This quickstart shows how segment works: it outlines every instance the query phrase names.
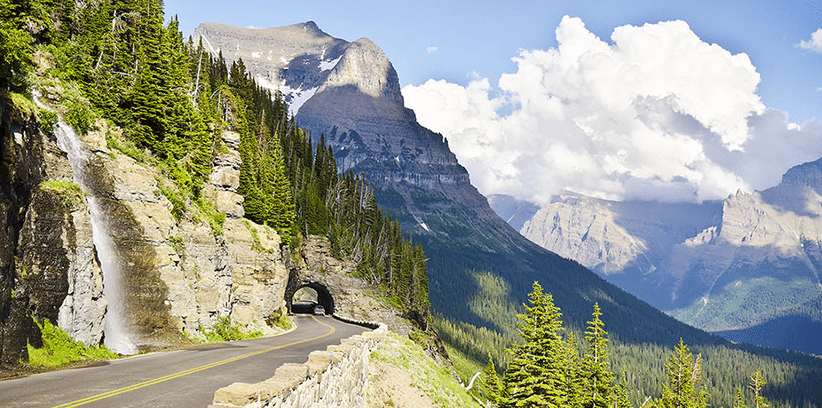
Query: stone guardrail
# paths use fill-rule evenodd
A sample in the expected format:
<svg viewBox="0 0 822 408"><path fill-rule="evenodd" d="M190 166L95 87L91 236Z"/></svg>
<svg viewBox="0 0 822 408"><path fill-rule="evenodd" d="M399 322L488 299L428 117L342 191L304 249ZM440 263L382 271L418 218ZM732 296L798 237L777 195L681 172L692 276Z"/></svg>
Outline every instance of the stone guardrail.
<svg viewBox="0 0 822 408"><path fill-rule="evenodd" d="M368 380L368 368L371 352L385 339L387 332L387 325L380 324L372 331L342 339L340 344L327 346L326 350L311 351L305 364L287 363L276 369L273 377L260 383L252 384L237 382L217 390L214 395L213 404L208 408L257 408L362 407L366 405L366 395Z"/></svg>

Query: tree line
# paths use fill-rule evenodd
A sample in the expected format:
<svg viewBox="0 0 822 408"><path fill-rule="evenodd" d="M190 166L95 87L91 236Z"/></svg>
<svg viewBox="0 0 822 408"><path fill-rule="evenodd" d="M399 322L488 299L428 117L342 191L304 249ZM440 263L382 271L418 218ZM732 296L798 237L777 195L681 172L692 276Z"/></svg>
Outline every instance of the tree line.
<svg viewBox="0 0 822 408"><path fill-rule="evenodd" d="M483 374L489 404L500 408L527 407L626 408L633 406L628 397L627 373L623 372L619 382L611 369L608 333L605 328L600 307L596 302L591 318L584 332L584 344L580 347L573 332L564 329L559 308L554 305L552 294L543 292L539 283L535 282L523 314L518 315L518 325L522 342L513 344L508 350L511 356L502 377L498 376L493 360L489 359ZM701 354L694 356L686 344L681 340L664 364L667 380L659 398L646 397L641 407L656 408L708 408L708 390L701 384L703 360ZM758 368L750 377L748 384L735 390L733 408L745 408L749 405L758 408L769 407L762 393L766 382Z"/></svg>

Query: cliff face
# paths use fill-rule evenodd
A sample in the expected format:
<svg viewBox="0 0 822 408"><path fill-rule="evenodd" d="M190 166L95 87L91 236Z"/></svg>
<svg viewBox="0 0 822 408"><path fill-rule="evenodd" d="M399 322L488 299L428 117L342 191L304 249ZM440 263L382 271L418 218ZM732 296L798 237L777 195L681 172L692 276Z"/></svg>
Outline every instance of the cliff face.
<svg viewBox="0 0 822 408"><path fill-rule="evenodd" d="M61 304L69 289L68 275L83 268L83 273L94 274L94 267L78 266L70 270L71 261L84 251L84 237L90 226L82 215L85 206L81 203L71 209L64 206L58 193L40 186L44 180L71 178L67 160L54 142L53 137L40 131L35 114L36 106L22 98L0 101L0 180L0 231L0 354L0 364L14 364L26 356L26 342L36 345L40 342L39 332L30 315L57 320Z"/></svg>
<svg viewBox="0 0 822 408"><path fill-rule="evenodd" d="M733 339L780 347L791 347L815 353L822 352L818 344L810 340L822 332L822 310L819 306L822 295L822 203L822 160L793 167L787 172L779 185L761 192L737 193L718 203L676 204L633 202L612 202L577 196L558 197L541 208L522 228L522 234L544 247L589 266L617 285L685 322ZM768 329L784 320L801 318L805 341L797 342L788 338L783 330Z"/></svg>
<svg viewBox="0 0 822 408"><path fill-rule="evenodd" d="M288 275L280 248L280 238L272 229L243 220L242 199L235 191L239 182L239 136L229 132L223 133L223 152L216 157L210 185L205 186L204 193L227 217L219 233L191 212L177 221L171 214L172 204L160 192L160 183L170 183L158 172L107 146L106 136L117 132L99 121L97 130L78 137L84 156L85 197L73 198L50 182L68 183L75 178L67 154L58 147L58 136L70 130L60 122L50 135L39 130L36 105L21 99L23 107L1 103L2 133L0 200L0 273L0 362L9 367L26 360L26 344L39 345L40 335L32 319L50 319L76 339L88 344L99 344L104 337L106 319L111 319L111 301L120 302L127 312L118 317L136 348L147 348L180 341L182 332L194 333L200 327L208 329L222 316L230 316L233 323L249 330L276 331L266 323L285 311L284 296ZM120 271L122 294L117 300L103 292L111 277L104 278L105 257L113 257ZM93 240L94 233L112 237L113 254L103 253ZM92 208L99 208L98 217L107 220L108 229L94 232ZM46 90L46 103L58 97L55 89Z"/></svg>

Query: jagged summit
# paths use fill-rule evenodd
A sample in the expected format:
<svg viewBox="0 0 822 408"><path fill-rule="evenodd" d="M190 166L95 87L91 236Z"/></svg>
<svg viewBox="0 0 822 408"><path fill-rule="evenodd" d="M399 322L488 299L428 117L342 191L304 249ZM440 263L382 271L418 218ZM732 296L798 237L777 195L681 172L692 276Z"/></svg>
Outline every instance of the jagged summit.
<svg viewBox="0 0 822 408"><path fill-rule="evenodd" d="M224 57L230 62L241 58L251 74L260 85L272 90L281 92L290 106L292 114L296 115L305 102L318 93L334 88L347 87L372 97L392 101L401 105L403 101L397 74L384 52L368 38L361 38L352 43L331 36L324 32L312 21L278 28L252 29L214 23L203 23L193 32L195 41L203 40L204 45L213 53L222 52Z"/></svg>
<svg viewBox="0 0 822 408"><path fill-rule="evenodd" d="M822 208L812 212L806 202L819 202L822 195L822 159L805 163L790 168L783 176L780 184L765 190L761 193L763 200L786 211L792 211L799 215L818 216L822 213Z"/></svg>
<svg viewBox="0 0 822 408"><path fill-rule="evenodd" d="M382 50L368 38L360 38L350 45L340 61L332 70L325 83L317 92L321 92L330 88L351 85L356 86L357 90L372 97L391 100L401 105L405 104L401 94L398 76L390 61Z"/></svg>

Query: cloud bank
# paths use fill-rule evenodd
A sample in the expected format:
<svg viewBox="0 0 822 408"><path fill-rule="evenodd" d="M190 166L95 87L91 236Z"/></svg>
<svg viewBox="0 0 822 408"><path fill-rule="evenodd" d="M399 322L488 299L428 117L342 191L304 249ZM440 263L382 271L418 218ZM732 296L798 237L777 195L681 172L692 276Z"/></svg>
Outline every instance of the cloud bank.
<svg viewBox="0 0 822 408"><path fill-rule="evenodd" d="M807 41L801 41L797 46L801 48L807 49L813 51L822 53L822 27L815 32L811 34L811 39Z"/></svg>
<svg viewBox="0 0 822 408"><path fill-rule="evenodd" d="M778 183L783 172L793 165L819 158L822 129L817 121L800 126L788 122L787 114L765 107L756 92L760 77L746 54L733 55L719 46L701 41L682 20L616 28L611 37L612 43L606 43L587 30L582 20L565 16L556 30L557 47L544 50L521 51L514 59L519 70L499 78L499 96L494 96L488 79L475 78L467 87L433 79L419 86L406 86L402 91L407 105L415 111L421 124L443 134L480 191L486 194L502 193L536 202L546 202L552 195L568 190L607 199L646 199L668 201L699 201L724 198L737 190L763 189Z"/></svg>

